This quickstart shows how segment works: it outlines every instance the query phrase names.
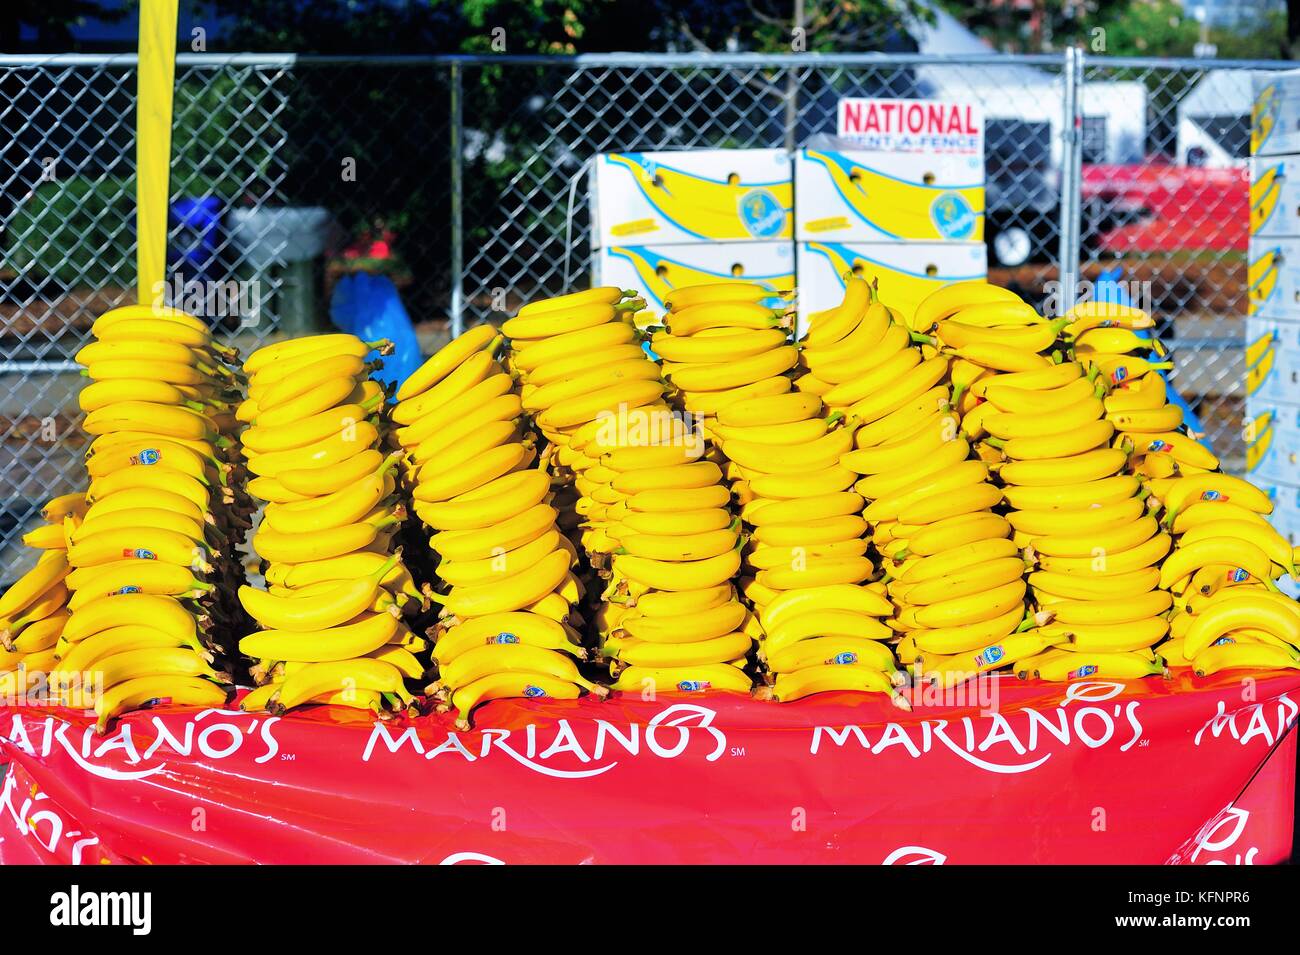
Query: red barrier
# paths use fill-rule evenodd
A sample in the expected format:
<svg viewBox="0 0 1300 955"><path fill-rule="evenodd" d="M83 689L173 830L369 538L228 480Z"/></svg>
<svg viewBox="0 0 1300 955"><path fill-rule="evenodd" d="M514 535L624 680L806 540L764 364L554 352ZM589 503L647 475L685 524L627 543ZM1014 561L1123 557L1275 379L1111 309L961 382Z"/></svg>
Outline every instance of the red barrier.
<svg viewBox="0 0 1300 955"><path fill-rule="evenodd" d="M996 706L934 706L919 698L909 714L876 697L830 693L792 704L759 703L737 694L661 695L658 700L498 701L478 711L475 731L456 733L448 717L431 716L380 724L354 711L320 707L281 719L227 711L162 708L126 717L101 738L85 713L31 706L0 709L0 761L11 765L0 791L0 862L603 863L1277 863L1291 852L1300 675L1290 672L1242 680L1241 675L1047 685L998 679Z"/></svg>

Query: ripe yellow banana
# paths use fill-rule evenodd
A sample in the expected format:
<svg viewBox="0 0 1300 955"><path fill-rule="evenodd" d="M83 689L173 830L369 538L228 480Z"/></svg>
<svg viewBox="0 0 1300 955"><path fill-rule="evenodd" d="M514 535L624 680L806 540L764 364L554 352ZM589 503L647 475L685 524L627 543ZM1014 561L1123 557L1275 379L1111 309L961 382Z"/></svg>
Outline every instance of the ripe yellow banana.
<svg viewBox="0 0 1300 955"><path fill-rule="evenodd" d="M394 397L400 402L421 394L437 384L473 354L487 348L498 340L496 329L485 323L468 330L447 344L427 360L401 384Z"/></svg>
<svg viewBox="0 0 1300 955"><path fill-rule="evenodd" d="M1101 508L1126 501L1135 497L1141 486L1136 476L1123 474L1092 481L1071 484L1040 486L1008 486L1004 488L1005 499L1012 508L1022 511L1053 511L1065 514L1096 508Z"/></svg>
<svg viewBox="0 0 1300 955"><path fill-rule="evenodd" d="M874 566L868 557L806 557L789 565L760 571L756 576L757 581L765 587L780 591L819 587L841 584L857 584L867 579L874 571Z"/></svg>
<svg viewBox="0 0 1300 955"><path fill-rule="evenodd" d="M908 634L917 648L924 653L946 656L965 653L996 645L1018 628L1024 619L1025 613L1022 605L1018 604L1001 614L974 623L950 627L914 629ZM900 659L904 658L900 650Z"/></svg>
<svg viewBox="0 0 1300 955"><path fill-rule="evenodd" d="M900 708L910 709L910 705L894 691L894 685L890 675L868 665L856 664L841 665L831 664L806 667L797 671L779 673L769 695L770 699L779 702L789 702L822 692L843 691L887 693Z"/></svg>
<svg viewBox="0 0 1300 955"><path fill-rule="evenodd" d="M615 555L613 565L616 573L650 590L677 591L697 590L715 586L731 579L739 569L741 559L738 551L734 549L702 560L683 561L668 561L629 555Z"/></svg>
<svg viewBox="0 0 1300 955"><path fill-rule="evenodd" d="M571 556L567 550L559 549L518 573L482 584L452 588L448 594L435 596L434 600L442 604L445 613L463 618L521 610L540 600L563 584L569 572Z"/></svg>
<svg viewBox="0 0 1300 955"><path fill-rule="evenodd" d="M457 711L457 727L463 729L469 729L471 712L479 705L490 700L510 698L535 699L577 699L582 691L575 683L546 674L526 671L506 671L487 675L456 690L450 697L449 706Z"/></svg>
<svg viewBox="0 0 1300 955"><path fill-rule="evenodd" d="M1167 588L1203 567L1223 565L1232 571L1241 570L1261 581L1271 580L1271 565L1268 555L1255 544L1250 541L1234 537L1212 537L1200 539L1190 544L1180 544L1161 566L1161 587Z"/></svg>
<svg viewBox="0 0 1300 955"><path fill-rule="evenodd" d="M288 675L270 705L278 712L300 705L322 695L332 693L355 694L366 691L395 694L405 703L411 699L405 688L401 671L389 663L364 657L350 660L312 663Z"/></svg>
<svg viewBox="0 0 1300 955"><path fill-rule="evenodd" d="M1164 493L1160 495L1165 507L1167 524L1175 520L1180 511L1198 502L1231 502L1260 514L1270 514L1273 509L1273 502L1266 493L1246 480L1225 474L1211 473L1185 476L1174 481Z"/></svg>
<svg viewBox="0 0 1300 955"><path fill-rule="evenodd" d="M738 601L730 600L708 609L671 616L647 617L643 616L622 619L619 631L637 640L653 643L684 643L717 638L740 630L745 620L747 611Z"/></svg>
<svg viewBox="0 0 1300 955"><path fill-rule="evenodd" d="M475 560L489 558L496 554L510 551L539 537L554 527L557 511L550 504L539 503L499 523L481 528L446 530L431 536L430 546L447 560Z"/></svg>
<svg viewBox="0 0 1300 955"><path fill-rule="evenodd" d="M95 703L98 730L102 733L113 718L125 711L139 708L154 700L166 700L174 705L210 708L223 706L228 696L227 690L211 680L188 676L165 675L161 676L146 676L127 680L109 688Z"/></svg>
<svg viewBox="0 0 1300 955"><path fill-rule="evenodd" d="M671 562L696 561L720 556L734 549L738 540L737 531L731 527L718 530L686 535L631 534L618 538L622 546L617 553Z"/></svg>
<svg viewBox="0 0 1300 955"><path fill-rule="evenodd" d="M1252 669L1300 669L1300 656L1279 647L1253 642L1232 642L1207 647L1193 656L1192 664L1197 676L1207 676L1222 670L1247 668Z"/></svg>
<svg viewBox="0 0 1300 955"><path fill-rule="evenodd" d="M1021 578L1008 583L981 593L941 601L922 607L907 607L900 612L898 619L903 626L910 629L950 627L980 622L1009 612L1017 606L1022 605L1027 586Z"/></svg>
<svg viewBox="0 0 1300 955"><path fill-rule="evenodd" d="M553 649L521 643L496 643L482 645L467 650L448 661L440 663L437 681L430 688L436 693L453 693L461 688L490 675L513 672L542 674L574 684L602 696L607 690L587 680L579 673L572 656Z"/></svg>
<svg viewBox="0 0 1300 955"><path fill-rule="evenodd" d="M762 329L779 327L785 323L782 313L755 302L709 302L689 306L665 315L664 322L669 332L675 336L689 337L709 329L722 328Z"/></svg>
<svg viewBox="0 0 1300 955"><path fill-rule="evenodd" d="M1127 459L1125 452L1117 448L1097 448L1077 454L1054 458L1012 461L1004 465L999 472L1004 484L1039 487L1069 484L1079 484L1112 476L1122 469Z"/></svg>
<svg viewBox="0 0 1300 955"><path fill-rule="evenodd" d="M686 667L729 662L745 656L751 650L752 640L746 633L736 632L709 639L690 642L658 643L634 639L621 640L612 648L607 643L607 653L611 653L620 663L629 666L657 668Z"/></svg>
<svg viewBox="0 0 1300 955"><path fill-rule="evenodd" d="M1011 527L1006 518L985 511L960 515L937 522L918 532L908 539L906 550L908 555L915 555L923 557L937 555L973 542L994 538L1004 538L1010 535ZM899 555L894 551L897 560Z"/></svg>
<svg viewBox="0 0 1300 955"><path fill-rule="evenodd" d="M1184 653L1189 659L1193 659L1224 636L1236 630L1250 628L1262 630L1295 647L1300 646L1300 614L1263 593L1225 591L1223 596L1217 597L1202 611L1194 616L1190 627L1184 637Z"/></svg>
<svg viewBox="0 0 1300 955"><path fill-rule="evenodd" d="M1113 553L1127 551L1154 537L1159 529L1154 516L1147 515L1130 521L1121 521L1109 525L1096 527L1077 526L1077 533L1046 534L1034 537L1033 548L1038 554L1054 557L1069 557L1080 558L1103 553ZM1070 521L1062 521L1062 530L1070 529ZM1013 516L1011 520L1014 527L1016 520Z"/></svg>
<svg viewBox="0 0 1300 955"><path fill-rule="evenodd" d="M1128 574L1155 565L1169 550L1172 541L1168 534L1160 533L1130 549L1116 552L1097 547L1088 557L1059 557L1043 555L1039 559L1039 566L1042 570L1080 575L1086 577L1106 577Z"/></svg>
<svg viewBox="0 0 1300 955"><path fill-rule="evenodd" d="M782 346L748 357L711 363L683 364L667 374L673 385L683 391L697 391L714 392L742 387L784 373L798 362L798 350L793 346Z"/></svg>

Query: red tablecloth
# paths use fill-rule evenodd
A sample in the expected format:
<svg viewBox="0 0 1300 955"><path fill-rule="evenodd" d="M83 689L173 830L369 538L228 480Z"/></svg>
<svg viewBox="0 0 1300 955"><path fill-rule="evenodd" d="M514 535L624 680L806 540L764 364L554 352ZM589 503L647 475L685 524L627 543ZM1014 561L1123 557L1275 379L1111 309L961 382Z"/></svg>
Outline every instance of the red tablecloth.
<svg viewBox="0 0 1300 955"><path fill-rule="evenodd" d="M997 704L943 705L921 699L909 714L876 697L830 693L792 704L759 703L739 694L661 695L658 700L498 701L478 711L475 731L456 733L445 716L379 723L352 711L323 707L282 718L166 707L129 716L100 738L85 713L32 706L0 708L0 761L10 765L0 791L0 862L196 862L917 863L1272 863L1286 859L1292 841L1299 673L1243 675L1049 685L997 679Z"/></svg>

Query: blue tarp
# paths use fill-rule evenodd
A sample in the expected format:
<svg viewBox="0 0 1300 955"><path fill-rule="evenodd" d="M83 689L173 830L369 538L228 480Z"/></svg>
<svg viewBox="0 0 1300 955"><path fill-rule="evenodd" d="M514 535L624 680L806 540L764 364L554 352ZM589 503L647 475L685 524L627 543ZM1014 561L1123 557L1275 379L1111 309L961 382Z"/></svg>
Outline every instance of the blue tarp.
<svg viewBox="0 0 1300 955"><path fill-rule="evenodd" d="M399 385L421 365L421 353L412 324L395 285L387 276L360 272L343 276L334 287L330 305L330 319L341 330L354 334L366 341L388 339L394 343L394 353L383 358L383 369L372 377L384 382Z"/></svg>

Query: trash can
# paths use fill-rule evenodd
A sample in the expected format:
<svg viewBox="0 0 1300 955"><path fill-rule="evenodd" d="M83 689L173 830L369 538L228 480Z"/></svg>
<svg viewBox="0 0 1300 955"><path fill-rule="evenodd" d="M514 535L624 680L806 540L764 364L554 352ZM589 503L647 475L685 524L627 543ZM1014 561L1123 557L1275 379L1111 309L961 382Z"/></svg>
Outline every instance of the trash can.
<svg viewBox="0 0 1300 955"><path fill-rule="evenodd" d="M326 247L330 218L329 210L319 207L280 207L256 209L236 209L229 214L226 225L232 248L241 261L238 273L260 283L261 323L266 323L268 315L278 318L278 331L291 335L307 334L324 327L324 318L317 310L317 291L319 287L318 262Z"/></svg>

